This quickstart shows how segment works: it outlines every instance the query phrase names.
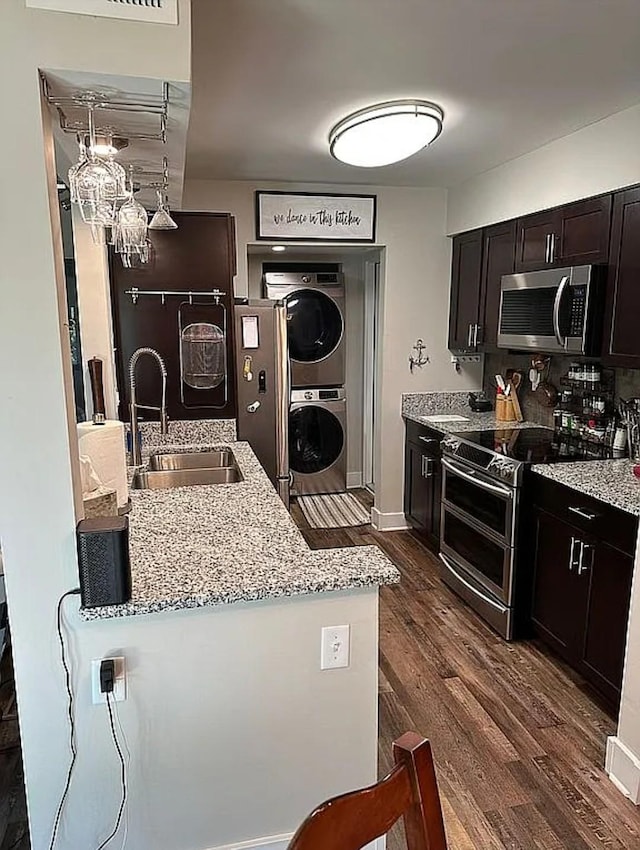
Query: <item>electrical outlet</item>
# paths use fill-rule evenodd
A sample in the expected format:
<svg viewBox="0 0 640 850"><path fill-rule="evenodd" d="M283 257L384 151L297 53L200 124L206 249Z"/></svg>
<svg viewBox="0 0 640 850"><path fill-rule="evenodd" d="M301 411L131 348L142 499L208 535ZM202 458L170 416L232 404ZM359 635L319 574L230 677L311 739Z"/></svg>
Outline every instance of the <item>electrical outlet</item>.
<svg viewBox="0 0 640 850"><path fill-rule="evenodd" d="M104 658L92 659L91 664L91 676L92 698L93 704L102 704L106 703L106 694L101 692L100 687L100 667L103 660L114 660L115 676L114 689L112 693L112 701L122 701L126 699L126 675L125 658L122 656L115 657L109 655Z"/></svg>
<svg viewBox="0 0 640 850"><path fill-rule="evenodd" d="M342 626L323 627L321 634L321 670L348 667L350 659L350 625L340 625Z"/></svg>

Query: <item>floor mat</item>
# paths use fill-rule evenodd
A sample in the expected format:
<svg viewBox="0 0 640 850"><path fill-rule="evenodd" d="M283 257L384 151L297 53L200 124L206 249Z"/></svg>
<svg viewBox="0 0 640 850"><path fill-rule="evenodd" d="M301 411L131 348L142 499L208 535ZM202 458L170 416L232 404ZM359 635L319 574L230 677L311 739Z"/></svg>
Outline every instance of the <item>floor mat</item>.
<svg viewBox="0 0 640 850"><path fill-rule="evenodd" d="M347 493L306 496L298 496L298 503L307 521L312 528L343 528L370 524L370 513L354 495Z"/></svg>

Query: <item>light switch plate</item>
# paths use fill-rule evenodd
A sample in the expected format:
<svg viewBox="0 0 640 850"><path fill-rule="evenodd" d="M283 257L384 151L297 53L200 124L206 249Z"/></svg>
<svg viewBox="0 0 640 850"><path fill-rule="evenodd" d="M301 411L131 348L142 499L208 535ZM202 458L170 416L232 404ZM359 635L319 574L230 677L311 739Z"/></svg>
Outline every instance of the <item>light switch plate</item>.
<svg viewBox="0 0 640 850"><path fill-rule="evenodd" d="M350 625L341 625L337 626L323 627L321 635L321 668L322 670L348 667L350 662Z"/></svg>

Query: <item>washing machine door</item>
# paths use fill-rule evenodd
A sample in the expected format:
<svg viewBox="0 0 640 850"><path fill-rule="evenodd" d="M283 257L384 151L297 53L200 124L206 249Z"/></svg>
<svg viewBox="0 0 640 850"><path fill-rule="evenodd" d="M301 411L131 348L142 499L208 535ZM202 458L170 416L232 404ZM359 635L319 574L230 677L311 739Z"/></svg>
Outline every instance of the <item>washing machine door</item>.
<svg viewBox="0 0 640 850"><path fill-rule="evenodd" d="M333 299L321 291L304 289L290 294L284 299L287 306L288 320L287 324L288 330L289 353L292 360L304 363L312 363L321 361L333 353L341 341L343 333L343 318L340 310Z"/></svg>
<svg viewBox="0 0 640 850"><path fill-rule="evenodd" d="M302 474L316 474L329 468L339 459L344 447L344 431L339 419L330 411L323 407L311 404L299 407L291 411L289 419L289 460L291 472Z"/></svg>

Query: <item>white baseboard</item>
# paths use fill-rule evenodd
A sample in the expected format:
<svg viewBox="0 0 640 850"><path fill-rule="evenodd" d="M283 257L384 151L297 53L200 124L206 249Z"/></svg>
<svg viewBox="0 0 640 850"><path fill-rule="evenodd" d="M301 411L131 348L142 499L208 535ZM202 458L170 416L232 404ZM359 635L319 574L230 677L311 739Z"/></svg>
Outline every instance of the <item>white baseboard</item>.
<svg viewBox="0 0 640 850"><path fill-rule="evenodd" d="M636 805L640 805L640 759L624 745L617 736L611 736L607 738L605 769L616 788Z"/></svg>
<svg viewBox="0 0 640 850"><path fill-rule="evenodd" d="M374 506L371 511L371 521L374 528L380 531L387 531L406 530L408 527L404 513L382 513Z"/></svg>
<svg viewBox="0 0 640 850"><path fill-rule="evenodd" d="M208 849L211 850L286 850L287 847L294 833L287 833L272 836L268 836L230 844L216 846Z"/></svg>
<svg viewBox="0 0 640 850"><path fill-rule="evenodd" d="M347 472L346 477L346 488L348 489L361 488L363 485L363 475L361 471L356 472Z"/></svg>

